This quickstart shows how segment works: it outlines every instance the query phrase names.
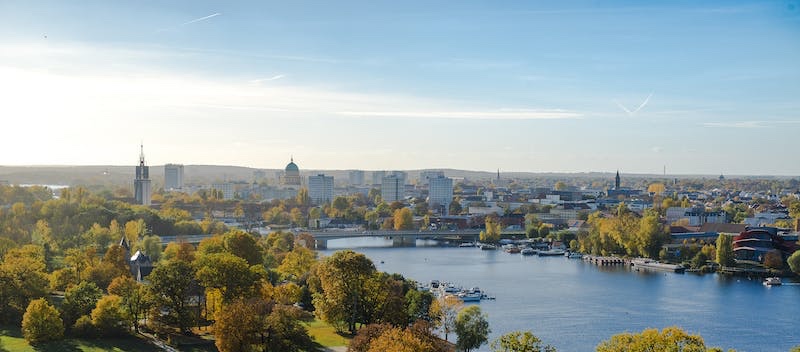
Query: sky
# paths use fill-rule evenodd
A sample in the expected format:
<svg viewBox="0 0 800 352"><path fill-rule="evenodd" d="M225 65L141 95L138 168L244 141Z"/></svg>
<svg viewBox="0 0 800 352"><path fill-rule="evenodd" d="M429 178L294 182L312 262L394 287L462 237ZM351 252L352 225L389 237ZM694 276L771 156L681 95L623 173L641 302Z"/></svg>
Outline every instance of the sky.
<svg viewBox="0 0 800 352"><path fill-rule="evenodd" d="M800 1L377 1L79 1L2 0L0 12L0 165L136 165L141 142L149 165L169 163L235 165L261 168L282 168L292 156L301 169L354 169L377 170L440 168L542 172L607 172L730 175L800 175L798 136L800 132Z"/></svg>

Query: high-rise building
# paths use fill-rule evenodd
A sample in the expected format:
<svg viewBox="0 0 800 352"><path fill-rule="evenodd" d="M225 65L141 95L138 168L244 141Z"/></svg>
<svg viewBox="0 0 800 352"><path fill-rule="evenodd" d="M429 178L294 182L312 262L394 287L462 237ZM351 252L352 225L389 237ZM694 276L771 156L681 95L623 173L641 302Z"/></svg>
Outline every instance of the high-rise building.
<svg viewBox="0 0 800 352"><path fill-rule="evenodd" d="M234 199L234 188L233 184L228 182L222 183L213 183L211 186L212 189L221 192L224 200L230 200Z"/></svg>
<svg viewBox="0 0 800 352"><path fill-rule="evenodd" d="M404 186L407 182L408 179L407 172L403 171L392 171L390 174L402 180L401 182L401 186Z"/></svg>
<svg viewBox="0 0 800 352"><path fill-rule="evenodd" d="M313 204L320 205L326 203L331 202L333 197L333 190L334 180L333 176L326 176L322 173L317 175L308 177L308 194L311 199Z"/></svg>
<svg viewBox="0 0 800 352"><path fill-rule="evenodd" d="M386 176L386 172L384 171L372 171L372 185L374 186L378 186L382 184L382 179Z"/></svg>
<svg viewBox="0 0 800 352"><path fill-rule="evenodd" d="M179 190L183 188L184 166L179 164L166 164L164 167L164 173L165 177L164 188L166 190Z"/></svg>
<svg viewBox="0 0 800 352"><path fill-rule="evenodd" d="M352 170L350 171L349 172L349 181L350 185L355 186L360 186L364 184L364 171L360 170Z"/></svg>
<svg viewBox="0 0 800 352"><path fill-rule="evenodd" d="M402 200L404 197L404 180L396 175L392 174L384 177L381 183L381 196L383 200L388 203Z"/></svg>
<svg viewBox="0 0 800 352"><path fill-rule="evenodd" d="M438 209L443 215L448 213L449 206L453 198L453 180L443 176L429 179L429 202L431 209Z"/></svg>
<svg viewBox="0 0 800 352"><path fill-rule="evenodd" d="M143 150L143 145L140 145L140 153L139 164L136 169L134 184L134 192L136 203L143 205L151 206L151 181L149 178L149 167L145 165L145 160Z"/></svg>
<svg viewBox="0 0 800 352"><path fill-rule="evenodd" d="M442 171L427 170L422 172L421 171L419 180L421 185L428 185L430 179L441 177L444 177L444 172Z"/></svg>

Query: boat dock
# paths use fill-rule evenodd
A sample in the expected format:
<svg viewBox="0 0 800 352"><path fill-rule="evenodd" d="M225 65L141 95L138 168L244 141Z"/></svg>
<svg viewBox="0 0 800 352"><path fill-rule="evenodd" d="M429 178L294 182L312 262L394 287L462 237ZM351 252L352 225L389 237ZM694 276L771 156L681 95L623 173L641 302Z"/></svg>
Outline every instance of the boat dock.
<svg viewBox="0 0 800 352"><path fill-rule="evenodd" d="M625 260L621 258L617 257L608 257L598 256L584 255L582 259L593 264L601 266L620 265L625 265L627 264Z"/></svg>

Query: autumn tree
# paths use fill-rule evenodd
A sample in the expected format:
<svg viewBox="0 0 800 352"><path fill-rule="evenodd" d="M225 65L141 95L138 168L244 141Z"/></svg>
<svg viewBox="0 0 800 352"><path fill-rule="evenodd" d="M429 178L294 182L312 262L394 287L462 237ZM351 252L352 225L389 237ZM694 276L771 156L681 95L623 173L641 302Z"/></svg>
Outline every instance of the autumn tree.
<svg viewBox="0 0 800 352"><path fill-rule="evenodd" d="M331 256L324 259L317 268L316 274L320 282L320 291L314 293L313 303L316 308L315 315L338 328L344 322L346 329L352 334L356 333L356 323L364 323L365 312L364 297L368 295L365 284L376 271L374 264L364 255L351 250L337 251Z"/></svg>
<svg viewBox="0 0 800 352"><path fill-rule="evenodd" d="M20 248L11 249L4 255L3 260L0 264L0 321L7 322L18 322L32 300L46 295L49 282L45 270L44 256L40 246L27 245Z"/></svg>
<svg viewBox="0 0 800 352"><path fill-rule="evenodd" d="M130 325L130 321L131 317L125 313L122 297L115 295L108 295L102 297L97 303L91 314L92 324L100 335L107 336L118 336L127 333Z"/></svg>
<svg viewBox="0 0 800 352"><path fill-rule="evenodd" d="M32 344L61 339L63 337L64 329L63 323L59 315L59 311L44 299L40 298L30 302L23 316L22 323L22 331L24 339Z"/></svg>
<svg viewBox="0 0 800 352"><path fill-rule="evenodd" d="M515 331L503 335L492 341L491 348L493 352L556 352L555 348L549 345L543 345L543 342L529 331Z"/></svg>
<svg viewBox="0 0 800 352"><path fill-rule="evenodd" d="M413 216L411 210L407 208L396 209L393 216L393 222L394 230L410 230L414 228L413 221Z"/></svg>
<svg viewBox="0 0 800 352"><path fill-rule="evenodd" d="M501 224L496 217L487 216L485 220L485 230L481 231L479 237L481 242L496 242L500 240L501 232Z"/></svg>
<svg viewBox="0 0 800 352"><path fill-rule="evenodd" d="M384 352L388 351L399 352L436 352L437 350L434 345L427 341L416 336L412 330L393 327L382 332L380 336L371 341L368 352Z"/></svg>
<svg viewBox="0 0 800 352"><path fill-rule="evenodd" d="M455 325L458 314L464 307L463 302L458 298L451 295L439 297L431 307L431 315L435 317L439 317L439 325L445 336L447 342L449 333L454 332L455 330Z"/></svg>
<svg viewBox="0 0 800 352"><path fill-rule="evenodd" d="M268 351L284 351L291 352L311 349L312 341L306 330L298 321L300 312L296 308L276 305L260 299L252 299L248 300L237 300L215 314L215 320L214 331L217 348L222 352L233 352L259 350Z"/></svg>
<svg viewBox="0 0 800 352"><path fill-rule="evenodd" d="M467 352L478 348L486 342L491 331L489 325L486 315L482 313L480 307L473 305L463 309L459 312L455 322L455 331L458 337L456 347L460 350Z"/></svg>
<svg viewBox="0 0 800 352"><path fill-rule="evenodd" d="M597 352L615 352L619 351L634 352L706 352L706 347L701 335L691 335L677 327L669 327L659 331L656 329L647 329L639 333L621 333L613 336L608 340L601 342L596 349Z"/></svg>
<svg viewBox="0 0 800 352"><path fill-rule="evenodd" d="M299 280L310 272L311 268L316 262L316 252L302 246L295 246L293 250L287 253L283 261L276 270L286 279L295 280Z"/></svg>

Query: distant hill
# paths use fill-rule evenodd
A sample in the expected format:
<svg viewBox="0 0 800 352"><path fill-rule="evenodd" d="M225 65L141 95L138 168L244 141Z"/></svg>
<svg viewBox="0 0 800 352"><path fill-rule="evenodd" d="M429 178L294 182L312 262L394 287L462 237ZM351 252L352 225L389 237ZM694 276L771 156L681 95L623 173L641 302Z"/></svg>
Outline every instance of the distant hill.
<svg viewBox="0 0 800 352"><path fill-rule="evenodd" d="M119 186L132 185L135 171L135 166L0 166L0 181L6 181L12 184L29 184L105 186ZM184 181L188 184L207 184L224 181L239 182L254 182L256 171L263 171L267 180L274 180L279 169L263 169L235 166L213 165L184 165ZM530 179L553 180L586 179L613 179L614 172L555 173L506 172L501 172L501 179ZM470 180L488 180L496 178L496 172L444 169L405 170L410 181L418 179L421 172L428 170L441 170L449 177L464 178ZM300 169L303 177L322 173L334 176L336 183L345 182L348 178L350 170L314 170ZM164 174L163 165L150 166L150 177L153 181L154 189L163 186ZM663 175L649 174L623 174L623 178L635 178L664 179ZM714 178L719 175L667 175L666 178ZM725 177L770 178L782 179L789 177L766 176L727 176ZM371 171L365 170L365 182L371 183Z"/></svg>

